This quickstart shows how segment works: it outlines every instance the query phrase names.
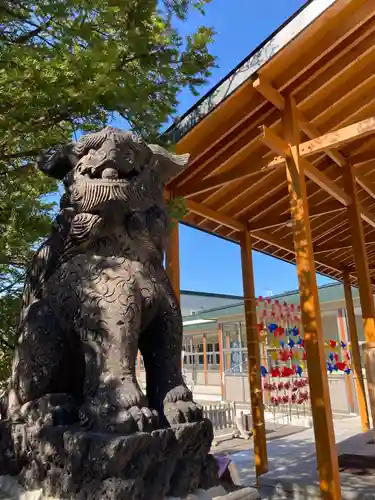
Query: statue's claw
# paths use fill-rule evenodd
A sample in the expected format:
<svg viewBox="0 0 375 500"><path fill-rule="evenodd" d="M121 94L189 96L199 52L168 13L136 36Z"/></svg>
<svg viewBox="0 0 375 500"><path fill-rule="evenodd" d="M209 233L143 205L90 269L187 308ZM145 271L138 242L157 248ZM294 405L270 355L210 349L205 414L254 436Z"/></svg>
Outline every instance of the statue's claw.
<svg viewBox="0 0 375 500"><path fill-rule="evenodd" d="M179 423L197 422L201 421L203 417L203 410L202 406L198 404L191 401L178 401L174 403L168 403L164 405L164 413L167 420L170 425L181 424Z"/></svg>
<svg viewBox="0 0 375 500"><path fill-rule="evenodd" d="M158 428L158 416L157 412L146 407L140 407L134 406L127 410L122 410L113 415L108 421L106 426L109 431L124 434L131 434L135 432L151 432Z"/></svg>

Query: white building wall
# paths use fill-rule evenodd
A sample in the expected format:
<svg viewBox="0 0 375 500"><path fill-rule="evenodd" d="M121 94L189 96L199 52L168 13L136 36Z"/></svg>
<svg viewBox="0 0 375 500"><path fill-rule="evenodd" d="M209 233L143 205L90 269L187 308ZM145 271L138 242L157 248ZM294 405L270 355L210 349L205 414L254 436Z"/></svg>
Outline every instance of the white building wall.
<svg viewBox="0 0 375 500"><path fill-rule="evenodd" d="M229 305L241 303L241 298L234 296L207 295L191 292L187 293L181 290L181 306L182 316L187 316L204 310L208 310L226 306Z"/></svg>

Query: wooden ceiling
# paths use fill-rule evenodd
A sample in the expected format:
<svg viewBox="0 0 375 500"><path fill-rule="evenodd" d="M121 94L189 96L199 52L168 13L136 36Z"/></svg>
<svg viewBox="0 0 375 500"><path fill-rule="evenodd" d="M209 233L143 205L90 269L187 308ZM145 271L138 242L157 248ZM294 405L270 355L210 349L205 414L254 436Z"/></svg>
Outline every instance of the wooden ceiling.
<svg viewBox="0 0 375 500"><path fill-rule="evenodd" d="M187 224L235 242L239 242L239 231L248 226L253 236L254 249L290 262L295 261L284 158L278 157L276 136L282 137L281 119L285 96L292 95L297 104L302 135L301 156L308 157L310 168L307 184L309 208L317 272L340 280L344 267L351 272L352 284L356 282L350 235L345 208L347 199L343 187L342 170L350 159L356 170L358 194L361 206L371 277L375 284L375 120L368 120L375 116L375 0L336 0L314 20L205 116L177 142L177 151L191 153L191 161L186 171L171 181L167 188L176 195L185 197L190 212L185 219ZM317 142L312 139L340 129L340 133L327 136Z"/></svg>

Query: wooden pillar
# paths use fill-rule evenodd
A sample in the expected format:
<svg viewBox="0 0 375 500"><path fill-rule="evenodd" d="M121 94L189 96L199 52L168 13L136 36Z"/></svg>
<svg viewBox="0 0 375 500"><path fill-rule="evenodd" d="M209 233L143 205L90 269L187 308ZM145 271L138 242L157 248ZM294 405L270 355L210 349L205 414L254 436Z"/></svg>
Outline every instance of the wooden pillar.
<svg viewBox="0 0 375 500"><path fill-rule="evenodd" d="M180 266L179 243L179 227L178 222L171 225L166 253L166 270L173 289L179 304L180 304ZM179 364L182 371L182 361L180 356Z"/></svg>
<svg viewBox="0 0 375 500"><path fill-rule="evenodd" d="M347 345L348 339L343 312L343 310L339 307L337 314L337 321L339 333L339 340ZM345 380L349 405L350 409L350 413L353 413L354 409L354 397L351 376L349 375L345 375Z"/></svg>
<svg viewBox="0 0 375 500"><path fill-rule="evenodd" d="M224 362L223 343L223 339L222 328L220 323L218 323L218 332L219 354L219 365L220 379L221 395L222 399L223 399L225 395L224 384Z"/></svg>
<svg viewBox="0 0 375 500"><path fill-rule="evenodd" d="M226 358L226 368L227 370L231 368L231 362L230 343L230 339L228 334L226 334L225 337Z"/></svg>
<svg viewBox="0 0 375 500"><path fill-rule="evenodd" d="M368 411L365 390L362 368L360 349L358 340L358 336L355 318L355 311L353 302L352 293L348 272L344 271L343 278L344 289L346 305L347 321L349 332L349 339L351 343L352 366L355 377L356 391L363 432L367 432L370 427Z"/></svg>
<svg viewBox="0 0 375 500"><path fill-rule="evenodd" d="M166 268L171 284L176 295L179 303L180 303L180 271L179 248L179 226L176 221L170 228L168 244L166 254Z"/></svg>
<svg viewBox="0 0 375 500"><path fill-rule="evenodd" d="M288 97L283 115L283 129L285 138L290 147L291 155L286 161L286 170L293 226L293 232L299 288L301 309L301 319L304 337L307 360L316 451L321 493L322 498L332 500L342 500L337 454L333 424L327 373L321 315L316 277L311 230L309 218L306 185L303 163L299 156L300 133L296 106L293 98Z"/></svg>
<svg viewBox="0 0 375 500"><path fill-rule="evenodd" d="M268 459L267 452L263 397L261 375L260 346L258 334L256 310L256 304L252 258L252 245L251 236L249 231L245 231L241 236L240 240L244 298L246 338L248 357L248 368L252 416L255 465L257 478L268 471Z"/></svg>
<svg viewBox="0 0 375 500"><path fill-rule="evenodd" d="M140 377L141 371L141 353L138 349L137 358L137 365L138 363L137 371L138 377Z"/></svg>
<svg viewBox="0 0 375 500"><path fill-rule="evenodd" d="M204 375L204 383L206 386L208 382L207 377L207 336L204 332L203 337L203 357Z"/></svg>
<svg viewBox="0 0 375 500"><path fill-rule="evenodd" d="M357 194L355 175L352 165L348 162L343 169L343 173L344 187L346 192L350 197L352 202L347 208L347 214L350 231L357 278L364 329L364 334L366 342L364 353L364 361L369 394L369 401L373 423L375 416L375 314L374 301L364 236L363 226L360 214L360 207Z"/></svg>

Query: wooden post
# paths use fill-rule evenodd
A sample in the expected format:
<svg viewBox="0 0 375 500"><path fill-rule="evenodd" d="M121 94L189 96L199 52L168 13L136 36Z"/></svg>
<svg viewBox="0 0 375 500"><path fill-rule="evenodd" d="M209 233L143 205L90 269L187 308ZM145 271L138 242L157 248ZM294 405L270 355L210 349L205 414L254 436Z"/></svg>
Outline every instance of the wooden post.
<svg viewBox="0 0 375 500"><path fill-rule="evenodd" d="M300 296L301 316L307 360L316 451L321 493L323 499L332 500L341 500L342 496L341 492L339 471L333 424L324 347L322 324L315 267L310 223L309 218L305 174L299 155L300 134L296 106L293 98L288 96L282 118L283 124L284 136L290 147L291 157L286 160L286 170L293 226L294 243Z"/></svg>
<svg viewBox="0 0 375 500"><path fill-rule="evenodd" d="M219 353L219 366L220 378L221 396L223 400L225 392L224 389L224 371L223 342L223 338L221 325L222 324L218 323L218 333Z"/></svg>
<svg viewBox="0 0 375 500"><path fill-rule="evenodd" d="M255 291L252 258L252 245L251 236L249 231L245 231L241 235L240 241L244 297L245 319L248 360L248 373L249 377L253 432L255 465L257 478L268 471L268 462L264 413L263 394L262 389L261 372L260 349L257 324Z"/></svg>
<svg viewBox="0 0 375 500"><path fill-rule="evenodd" d="M176 296L179 305L180 303L180 266L179 243L179 226L176 221L171 227L169 233L168 245L166 252L166 268L169 279ZM179 364L182 371L182 361L180 356Z"/></svg>
<svg viewBox="0 0 375 500"><path fill-rule="evenodd" d="M340 341L346 344L348 343L348 337L345 325L343 310L339 307L337 314L337 321L339 333L339 337ZM351 376L349 375L345 375L345 380L347 391L347 395L349 403L350 409L350 413L353 413L354 409L354 397Z"/></svg>
<svg viewBox="0 0 375 500"><path fill-rule="evenodd" d="M171 226L169 234L169 239L166 254L166 268L171 284L176 295L179 303L180 303L180 273L179 250L179 226L177 222Z"/></svg>
<svg viewBox="0 0 375 500"><path fill-rule="evenodd" d="M204 332L203 337L203 357L204 375L204 384L206 385L208 384L207 373L207 336Z"/></svg>
<svg viewBox="0 0 375 500"><path fill-rule="evenodd" d="M375 313L374 302L371 279L369 269L363 227L360 213L361 209L358 199L356 186L355 173L352 165L348 162L343 169L344 189L353 202L347 208L347 215L350 229L353 252L356 270L360 301L364 327L364 334L366 342L364 353L364 361L369 394L369 401L373 423L375 416Z"/></svg>
<svg viewBox="0 0 375 500"><path fill-rule="evenodd" d="M138 349L137 357L137 361L138 367L137 366L138 370L137 368L138 377L140 377L141 371L141 353Z"/></svg>
<svg viewBox="0 0 375 500"><path fill-rule="evenodd" d="M230 369L231 367L231 360L230 345L230 341L229 336L227 333L225 336L226 360L226 370Z"/></svg>
<svg viewBox="0 0 375 500"><path fill-rule="evenodd" d="M359 408L363 432L367 432L370 428L369 418L365 390L362 368L360 350L357 330L355 318L355 311L353 302L352 293L348 272L344 271L343 278L344 290L346 305L347 321L349 332L349 339L351 343L352 366L355 377L357 399Z"/></svg>

